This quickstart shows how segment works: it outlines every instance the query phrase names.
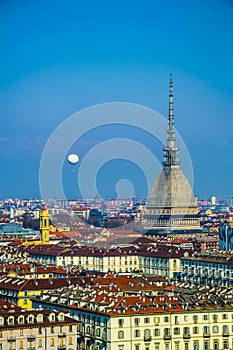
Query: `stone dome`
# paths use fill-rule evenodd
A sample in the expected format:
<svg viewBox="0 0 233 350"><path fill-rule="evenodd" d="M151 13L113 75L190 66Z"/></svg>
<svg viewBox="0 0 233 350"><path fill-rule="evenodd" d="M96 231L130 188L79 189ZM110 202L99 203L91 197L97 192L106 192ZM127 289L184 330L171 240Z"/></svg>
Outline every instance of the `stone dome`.
<svg viewBox="0 0 233 350"><path fill-rule="evenodd" d="M171 207L186 208L193 207L197 206L196 200L189 182L179 167L165 167L160 173L154 183L151 189L148 200L147 208L154 207L160 208Z"/></svg>

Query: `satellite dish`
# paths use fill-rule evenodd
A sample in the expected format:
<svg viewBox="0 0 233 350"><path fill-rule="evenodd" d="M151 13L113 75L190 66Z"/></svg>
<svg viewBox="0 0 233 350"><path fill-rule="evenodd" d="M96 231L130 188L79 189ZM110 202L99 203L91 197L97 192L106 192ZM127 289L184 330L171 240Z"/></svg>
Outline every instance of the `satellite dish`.
<svg viewBox="0 0 233 350"><path fill-rule="evenodd" d="M76 154L71 154L69 155L68 155L67 159L69 163L73 165L78 163L79 159L78 155Z"/></svg>

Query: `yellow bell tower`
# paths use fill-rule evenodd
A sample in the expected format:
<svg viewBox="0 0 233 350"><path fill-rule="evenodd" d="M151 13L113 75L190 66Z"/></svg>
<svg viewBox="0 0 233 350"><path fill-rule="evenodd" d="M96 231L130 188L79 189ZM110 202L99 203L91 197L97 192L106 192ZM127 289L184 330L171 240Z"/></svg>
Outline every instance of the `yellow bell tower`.
<svg viewBox="0 0 233 350"><path fill-rule="evenodd" d="M46 205L43 205L40 215L40 235L41 243L44 244L49 244L49 230L50 232L49 223L49 216L48 211L46 207Z"/></svg>

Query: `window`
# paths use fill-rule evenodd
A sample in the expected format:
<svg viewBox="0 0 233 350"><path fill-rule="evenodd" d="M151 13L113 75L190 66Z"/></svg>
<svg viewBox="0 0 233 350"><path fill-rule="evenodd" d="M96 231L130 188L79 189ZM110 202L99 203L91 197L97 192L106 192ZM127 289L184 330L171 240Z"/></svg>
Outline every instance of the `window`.
<svg viewBox="0 0 233 350"><path fill-rule="evenodd" d="M135 337L140 337L140 330L136 329L134 333L135 333Z"/></svg>
<svg viewBox="0 0 233 350"><path fill-rule="evenodd" d="M54 338L51 338L50 341L50 346L54 346L55 342L54 343Z"/></svg>
<svg viewBox="0 0 233 350"><path fill-rule="evenodd" d="M72 325L69 325L69 332L72 332L73 329Z"/></svg>
<svg viewBox="0 0 233 350"><path fill-rule="evenodd" d="M224 320L228 319L228 315L227 314L223 314L222 317L223 321Z"/></svg>
<svg viewBox="0 0 233 350"><path fill-rule="evenodd" d="M154 335L156 336L160 336L160 329L159 328L155 328L154 331Z"/></svg>
<svg viewBox="0 0 233 350"><path fill-rule="evenodd" d="M145 341L150 340L151 340L151 334L150 329L145 329L144 332L144 339Z"/></svg>
<svg viewBox="0 0 233 350"><path fill-rule="evenodd" d="M165 350L169 350L169 343L165 343Z"/></svg>
<svg viewBox="0 0 233 350"><path fill-rule="evenodd" d="M204 343L204 350L209 350L209 343L210 342L206 341Z"/></svg>
<svg viewBox="0 0 233 350"><path fill-rule="evenodd" d="M20 341L19 348L21 349L25 348L23 346L23 341Z"/></svg>
<svg viewBox="0 0 233 350"><path fill-rule="evenodd" d="M179 342L175 342L175 350L180 350L180 343Z"/></svg>
<svg viewBox="0 0 233 350"><path fill-rule="evenodd" d="M223 343L223 349L229 349L229 341L228 340L224 340Z"/></svg>
<svg viewBox="0 0 233 350"><path fill-rule="evenodd" d="M54 315L53 313L49 315L49 321L51 322L55 321L55 313Z"/></svg>
<svg viewBox="0 0 233 350"><path fill-rule="evenodd" d="M164 322L169 322L169 317L167 316L164 317Z"/></svg>
<svg viewBox="0 0 233 350"><path fill-rule="evenodd" d="M140 345L136 344L135 346L135 350L140 350Z"/></svg>
<svg viewBox="0 0 233 350"><path fill-rule="evenodd" d="M179 321L178 316L175 316L175 324L179 324Z"/></svg>
<svg viewBox="0 0 233 350"><path fill-rule="evenodd" d="M158 325L160 321L160 318L159 317L155 317L154 320L155 325Z"/></svg>
<svg viewBox="0 0 233 350"><path fill-rule="evenodd" d="M39 327L38 333L41 334L42 334L42 327Z"/></svg>
<svg viewBox="0 0 233 350"><path fill-rule="evenodd" d="M38 347L42 347L42 339L39 339L38 342Z"/></svg>
<svg viewBox="0 0 233 350"><path fill-rule="evenodd" d="M194 341L193 346L193 350L199 350L199 342L198 341Z"/></svg>
<svg viewBox="0 0 233 350"><path fill-rule="evenodd" d="M229 334L229 326L227 325L223 325L222 332L223 330L223 334Z"/></svg>
<svg viewBox="0 0 233 350"><path fill-rule="evenodd" d="M60 313L58 318L60 322L61 321L64 321L64 314L62 313Z"/></svg>
<svg viewBox="0 0 233 350"><path fill-rule="evenodd" d="M146 324L150 323L150 318L146 317L145 319L144 317L144 323L146 323Z"/></svg>
<svg viewBox="0 0 233 350"><path fill-rule="evenodd" d="M188 316L186 314L184 317L184 321L187 322L188 322Z"/></svg>
<svg viewBox="0 0 233 350"><path fill-rule="evenodd" d="M198 316L197 315L193 315L193 319L194 323L197 323L198 321Z"/></svg>
<svg viewBox="0 0 233 350"><path fill-rule="evenodd" d="M23 336L24 332L23 333L23 329L20 329L20 336Z"/></svg>
<svg viewBox="0 0 233 350"><path fill-rule="evenodd" d="M203 320L208 320L208 315L206 314L204 315L203 316Z"/></svg>
<svg viewBox="0 0 233 350"><path fill-rule="evenodd" d="M219 330L218 326L213 326L213 333L218 333L219 331Z"/></svg>
<svg viewBox="0 0 233 350"><path fill-rule="evenodd" d="M118 331L118 339L123 339L124 337L124 331Z"/></svg>
<svg viewBox="0 0 233 350"><path fill-rule="evenodd" d="M139 325L140 321L140 319L139 318L135 318L134 321L135 325Z"/></svg>
<svg viewBox="0 0 233 350"><path fill-rule="evenodd" d="M157 343L153 344L155 345L155 350L159 350L160 344L161 343Z"/></svg>
<svg viewBox="0 0 233 350"><path fill-rule="evenodd" d="M209 334L209 326L204 326L203 331L204 334Z"/></svg>
<svg viewBox="0 0 233 350"><path fill-rule="evenodd" d="M195 326L194 328L193 326L193 334L198 334L199 332L199 328Z"/></svg>
<svg viewBox="0 0 233 350"><path fill-rule="evenodd" d="M42 323L43 321L43 315L39 314L38 316L37 314L37 321L38 323Z"/></svg>
<svg viewBox="0 0 233 350"><path fill-rule="evenodd" d="M179 335L180 333L180 328L176 327L174 329L174 335Z"/></svg>
<svg viewBox="0 0 233 350"><path fill-rule="evenodd" d="M218 315L217 314L213 314L212 318L213 316L213 320L215 323L218 319Z"/></svg>
<svg viewBox="0 0 233 350"><path fill-rule="evenodd" d="M213 349L215 350L219 350L219 342L216 340L214 340L213 345L214 346Z"/></svg>
<svg viewBox="0 0 233 350"><path fill-rule="evenodd" d="M15 317L12 316L8 317L8 324L14 324L14 318Z"/></svg>
<svg viewBox="0 0 233 350"><path fill-rule="evenodd" d="M124 319L119 319L118 322L119 327L123 327L124 321Z"/></svg>
<svg viewBox="0 0 233 350"><path fill-rule="evenodd" d="M18 323L24 323L24 317L22 316L21 315L18 319Z"/></svg>
<svg viewBox="0 0 233 350"><path fill-rule="evenodd" d="M118 345L118 350L124 350L124 345Z"/></svg>
<svg viewBox="0 0 233 350"><path fill-rule="evenodd" d="M185 345L184 350L189 350L189 343L186 342L184 345Z"/></svg>
<svg viewBox="0 0 233 350"><path fill-rule="evenodd" d="M54 326L52 324L51 328L51 332L53 335L54 331Z"/></svg>
<svg viewBox="0 0 233 350"><path fill-rule="evenodd" d="M73 345L73 337L69 337L69 342L68 343L69 345Z"/></svg>

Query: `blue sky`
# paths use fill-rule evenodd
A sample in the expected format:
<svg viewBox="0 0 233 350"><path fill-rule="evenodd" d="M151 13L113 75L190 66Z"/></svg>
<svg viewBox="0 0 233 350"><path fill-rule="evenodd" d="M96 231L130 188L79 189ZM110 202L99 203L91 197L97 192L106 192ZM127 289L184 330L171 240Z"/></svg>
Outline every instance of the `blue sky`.
<svg viewBox="0 0 233 350"><path fill-rule="evenodd" d="M169 74L173 73L176 127L185 142L192 160L194 176L194 193L200 196L233 196L232 178L233 168L233 47L232 42L233 4L231 0L183 1L77 1L9 0L0 2L0 33L1 38L0 73L0 111L1 115L0 148L1 171L0 176L0 197L40 197L39 180L39 168L41 156L46 143L55 129L73 113L96 104L119 101L139 104L154 109L166 117L168 113L168 92ZM133 182L135 195L145 196L143 171L130 162L114 159L100 169L97 181L99 193L105 197L117 196L115 185L123 178ZM97 144L115 137L126 137L136 140L155 152L157 159L162 162L162 145L140 131L123 128L99 128L84 135L76 150L73 145L73 150L82 155ZM77 182L77 168L71 169L64 161L63 177L66 196L75 198L79 193Z"/></svg>

